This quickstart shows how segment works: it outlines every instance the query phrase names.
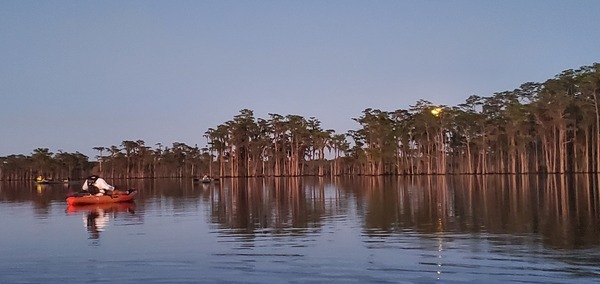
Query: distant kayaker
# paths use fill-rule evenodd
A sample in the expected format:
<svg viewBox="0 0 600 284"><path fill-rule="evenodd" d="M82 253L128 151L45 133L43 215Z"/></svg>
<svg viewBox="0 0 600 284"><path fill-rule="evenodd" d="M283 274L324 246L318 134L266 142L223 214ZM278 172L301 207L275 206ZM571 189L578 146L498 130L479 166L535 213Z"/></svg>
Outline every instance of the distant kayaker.
<svg viewBox="0 0 600 284"><path fill-rule="evenodd" d="M115 187L109 184L102 178L96 175L92 175L85 180L83 185L82 188L83 190L88 192L93 195L99 196L107 194L108 195L112 195L112 194L115 189Z"/></svg>

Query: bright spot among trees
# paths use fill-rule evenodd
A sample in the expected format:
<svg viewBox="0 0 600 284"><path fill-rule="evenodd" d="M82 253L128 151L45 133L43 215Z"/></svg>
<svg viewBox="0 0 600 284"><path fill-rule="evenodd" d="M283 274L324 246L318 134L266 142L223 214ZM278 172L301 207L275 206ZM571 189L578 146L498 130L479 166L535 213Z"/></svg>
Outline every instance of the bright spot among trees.
<svg viewBox="0 0 600 284"><path fill-rule="evenodd" d="M440 115L442 111L442 109L438 107L437 108L433 108L431 111L432 115L436 116L436 117Z"/></svg>

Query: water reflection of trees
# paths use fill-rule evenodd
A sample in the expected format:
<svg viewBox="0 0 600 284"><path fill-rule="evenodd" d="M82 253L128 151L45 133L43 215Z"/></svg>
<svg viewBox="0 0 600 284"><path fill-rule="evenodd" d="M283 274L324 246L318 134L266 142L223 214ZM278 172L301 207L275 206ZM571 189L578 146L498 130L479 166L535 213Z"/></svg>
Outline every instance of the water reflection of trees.
<svg viewBox="0 0 600 284"><path fill-rule="evenodd" d="M301 233L310 228L320 228L322 220L325 216L331 216L336 204L328 204L325 192L325 184L322 179L284 178L270 178L268 179L232 179L216 188L212 196L212 221L244 233L251 233L261 231L269 231L273 233Z"/></svg>
<svg viewBox="0 0 600 284"><path fill-rule="evenodd" d="M262 232L293 234L301 234L311 230L319 230L327 219L347 215L351 208L355 208L358 216L364 216L365 234L397 234L407 230L428 234L440 232L524 235L531 234L541 236L547 246L563 248L576 248L600 245L600 205L598 189L589 175L568 176L564 175L534 176L522 175L500 175L496 176L429 176L398 178L385 177L336 179L332 180L298 178L264 179L235 179L215 187L211 195L212 222L221 224L225 228L233 229L231 233L252 234Z"/></svg>
<svg viewBox="0 0 600 284"><path fill-rule="evenodd" d="M65 202L66 194L70 188L70 185L66 184L34 184L31 182L0 182L0 202L15 203L31 203L33 206L35 215L39 217L43 217L49 214L49 210L52 203L57 202Z"/></svg>
<svg viewBox="0 0 600 284"><path fill-rule="evenodd" d="M367 197L368 211L364 213L367 233L376 231L380 236L382 232L394 233L409 229L425 233L448 232L463 233L484 232L496 234L540 234L547 245L562 248L576 248L600 244L600 233L598 229L600 221L598 190L590 181L589 176L581 175L570 176L556 175L542 177L508 175L510 176L486 176L420 177L389 181L371 182Z"/></svg>
<svg viewBox="0 0 600 284"><path fill-rule="evenodd" d="M362 222L365 234L382 236L411 231L426 234L441 232L460 233L482 233L516 235L533 235L541 237L547 246L562 248L578 248L600 245L600 195L596 175L551 175L545 176L525 175L465 176L373 177L319 178L274 178L224 179L219 183L207 184L196 184L188 179L121 180L114 184L120 188L137 188L140 192L136 198L139 212L143 212L146 206L171 209L175 212L194 210L201 204L207 204L210 211L210 221L233 233L252 235L260 233L294 235L314 233L335 222ZM48 215L51 205L64 203L66 194L75 189L63 185L50 185L38 188L30 183L2 182L0 186L0 202L17 203L33 203L36 215ZM528 238L513 238L517 242Z"/></svg>

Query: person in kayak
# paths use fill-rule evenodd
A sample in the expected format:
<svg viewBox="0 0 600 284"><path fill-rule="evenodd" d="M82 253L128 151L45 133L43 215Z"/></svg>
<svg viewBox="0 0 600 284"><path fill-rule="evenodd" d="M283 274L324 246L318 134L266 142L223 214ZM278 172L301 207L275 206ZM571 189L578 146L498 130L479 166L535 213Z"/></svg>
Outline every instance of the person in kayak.
<svg viewBox="0 0 600 284"><path fill-rule="evenodd" d="M98 196L107 195L111 195L114 193L115 187L109 184L102 178L96 175L92 175L86 179L82 187L82 190L88 192L92 195Z"/></svg>

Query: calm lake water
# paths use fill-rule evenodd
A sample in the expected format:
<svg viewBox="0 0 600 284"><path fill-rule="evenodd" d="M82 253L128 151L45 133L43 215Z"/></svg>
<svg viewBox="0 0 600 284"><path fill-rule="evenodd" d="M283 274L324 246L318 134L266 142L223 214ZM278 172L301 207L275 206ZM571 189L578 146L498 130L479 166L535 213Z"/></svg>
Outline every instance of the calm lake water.
<svg viewBox="0 0 600 284"><path fill-rule="evenodd" d="M139 189L135 203L100 207L67 207L64 196L80 184L39 186L21 182L1 182L0 188L0 283L238 283L457 283L461 282L488 283L524 282L529 283L600 283L600 195L594 176L514 176L476 177L470 176L395 178L350 178L330 179L308 178L227 179L215 184L195 184L190 180L109 180L113 185Z"/></svg>

